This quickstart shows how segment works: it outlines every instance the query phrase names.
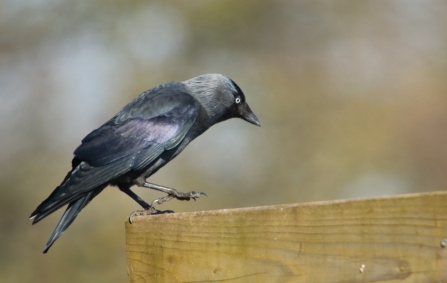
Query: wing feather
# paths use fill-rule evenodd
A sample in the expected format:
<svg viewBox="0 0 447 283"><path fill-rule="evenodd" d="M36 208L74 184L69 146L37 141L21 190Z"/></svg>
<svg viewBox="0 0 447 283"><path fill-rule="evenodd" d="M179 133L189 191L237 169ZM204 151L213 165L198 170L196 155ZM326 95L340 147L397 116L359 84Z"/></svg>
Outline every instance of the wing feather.
<svg viewBox="0 0 447 283"><path fill-rule="evenodd" d="M131 163L131 169L140 169L152 161L165 150L170 150L179 144L184 138L195 121L198 107L194 98L183 92L160 95L153 99L148 98L148 101L139 101L145 104L139 111L152 111L147 105L155 101L158 106L165 111L161 113L159 108L154 110L157 115L145 113L138 114L138 109L132 108L131 115L126 115L120 112L111 120L84 138L81 145L75 150L74 155L79 159L85 161L89 164L96 167L103 166L123 158L131 156L136 161ZM127 116L127 120L122 119ZM147 117L146 119L140 117Z"/></svg>
<svg viewBox="0 0 447 283"><path fill-rule="evenodd" d="M145 92L125 107L118 114L99 128L92 132L83 139L81 145L74 151L73 167L60 186L56 188L48 198L42 202L32 214L34 224L64 205L75 201L86 196L89 192L105 186L113 180L131 171L142 170L162 154L165 150L169 150L179 145L195 122L198 112L198 102L180 86L176 88L167 88L163 86L146 92Z"/></svg>

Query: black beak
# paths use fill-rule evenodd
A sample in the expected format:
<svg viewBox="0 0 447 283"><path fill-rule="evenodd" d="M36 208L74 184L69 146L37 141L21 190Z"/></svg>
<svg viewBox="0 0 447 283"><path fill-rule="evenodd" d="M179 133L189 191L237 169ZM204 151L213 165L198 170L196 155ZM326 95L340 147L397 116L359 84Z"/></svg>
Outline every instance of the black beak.
<svg viewBox="0 0 447 283"><path fill-rule="evenodd" d="M258 119L254 113L252 111L248 105L249 104L244 104L246 105L242 105L239 109L239 113L242 119L252 124L259 126L261 126L261 125Z"/></svg>

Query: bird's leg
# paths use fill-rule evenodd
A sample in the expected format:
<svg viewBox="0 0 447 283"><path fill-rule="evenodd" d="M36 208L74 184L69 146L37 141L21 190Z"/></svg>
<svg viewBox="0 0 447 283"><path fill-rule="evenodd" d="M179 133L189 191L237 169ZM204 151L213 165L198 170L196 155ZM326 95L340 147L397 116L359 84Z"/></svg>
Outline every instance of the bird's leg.
<svg viewBox="0 0 447 283"><path fill-rule="evenodd" d="M133 199L145 209L143 210L138 210L131 213L129 217L129 223L132 223L132 220L134 216L139 216L157 214L169 213L173 213L173 211L169 210L164 211L156 210L153 205L150 205L147 203L132 191L131 191L129 187L119 187L120 190L125 193Z"/></svg>
<svg viewBox="0 0 447 283"><path fill-rule="evenodd" d="M129 187L119 187L119 189L130 197L143 207L146 210L148 210L152 208L152 206L147 203L132 191L131 191Z"/></svg>
<svg viewBox="0 0 447 283"><path fill-rule="evenodd" d="M167 201L173 199L171 198L175 198L179 200L186 200L188 201L192 199L195 200L201 196L202 195L207 195L203 192L197 192L193 191L185 193L184 192L180 192L172 188L162 186L146 182L143 182L141 186L143 187L152 189L166 193L168 196L158 199L152 203L157 202L160 204Z"/></svg>
<svg viewBox="0 0 447 283"><path fill-rule="evenodd" d="M144 208L144 210L136 211L132 213L129 217L129 222L132 223L132 218L135 216L150 215L154 214L173 213L171 210L161 211L154 208L155 203L161 204L175 198L179 200L187 200L194 199L198 198L202 195L207 195L203 192L197 192L193 191L185 193L183 192L179 192L175 189L154 184L146 182L137 183L138 186L147 188L163 192L167 194L166 196L157 199L152 202L152 205L150 205L145 202L133 192L128 188L120 188L123 192L127 194Z"/></svg>

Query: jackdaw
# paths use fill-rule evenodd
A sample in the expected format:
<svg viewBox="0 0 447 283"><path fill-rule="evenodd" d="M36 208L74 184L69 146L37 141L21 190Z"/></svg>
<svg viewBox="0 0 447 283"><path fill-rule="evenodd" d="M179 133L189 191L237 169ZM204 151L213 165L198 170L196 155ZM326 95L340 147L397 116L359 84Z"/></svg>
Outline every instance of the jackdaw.
<svg viewBox="0 0 447 283"><path fill-rule="evenodd" d="M36 209L30 216L35 224L64 205L68 206L42 252L45 253L74 220L79 212L96 196L109 185L116 186L148 211L157 212L154 208L129 189L134 185L164 192L168 195L155 201L160 203L173 198L184 200L196 199L205 193L191 191L187 193L179 192L174 189L146 182L146 179L175 157L193 140L215 124L231 118L240 118L252 124L260 126L259 121L246 102L244 94L238 85L228 77L218 74L206 74L181 82L172 82L163 84L144 92L127 105L111 119L85 137L79 147L75 150L71 169L57 188Z"/></svg>

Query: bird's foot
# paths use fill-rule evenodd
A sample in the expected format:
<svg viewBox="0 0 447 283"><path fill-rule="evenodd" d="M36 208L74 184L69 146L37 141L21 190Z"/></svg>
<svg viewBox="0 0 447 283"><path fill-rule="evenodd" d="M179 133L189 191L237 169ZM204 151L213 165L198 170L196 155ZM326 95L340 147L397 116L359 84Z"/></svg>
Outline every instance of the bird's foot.
<svg viewBox="0 0 447 283"><path fill-rule="evenodd" d="M195 201L198 197L199 199L201 195L207 196L206 193L202 192L197 192L193 191L185 193L184 192L180 192L176 190L174 190L168 194L165 198L169 197L169 199L162 201L164 202L173 198L175 198L179 200L184 200L188 201L192 199ZM159 204L161 203L159 202L158 202Z"/></svg>
<svg viewBox="0 0 447 283"><path fill-rule="evenodd" d="M192 199L196 200L196 198L198 198L202 195L207 195L203 192L198 192L192 191L187 193L181 192L178 191L172 188L161 186L154 184L146 182L144 182L141 186L159 191L167 194L167 196L162 198L158 199L158 203L160 204L167 201L172 199L175 198L179 200L188 200Z"/></svg>
<svg viewBox="0 0 447 283"><path fill-rule="evenodd" d="M177 190L173 189L169 192L167 196L157 199L152 202L151 207L153 208L155 203L159 204L159 205L172 199L175 198L179 200L185 200L189 201L189 200L193 199L194 201L202 195L208 196L203 192L197 192L193 191L185 193L183 192L178 192Z"/></svg>
<svg viewBox="0 0 447 283"><path fill-rule="evenodd" d="M175 212L171 210L167 210L161 211L162 210L157 210L152 206L148 209L142 210L138 210L131 213L129 217L129 222L131 225L133 221L133 217L137 216L141 216L152 215L169 213L173 213Z"/></svg>

